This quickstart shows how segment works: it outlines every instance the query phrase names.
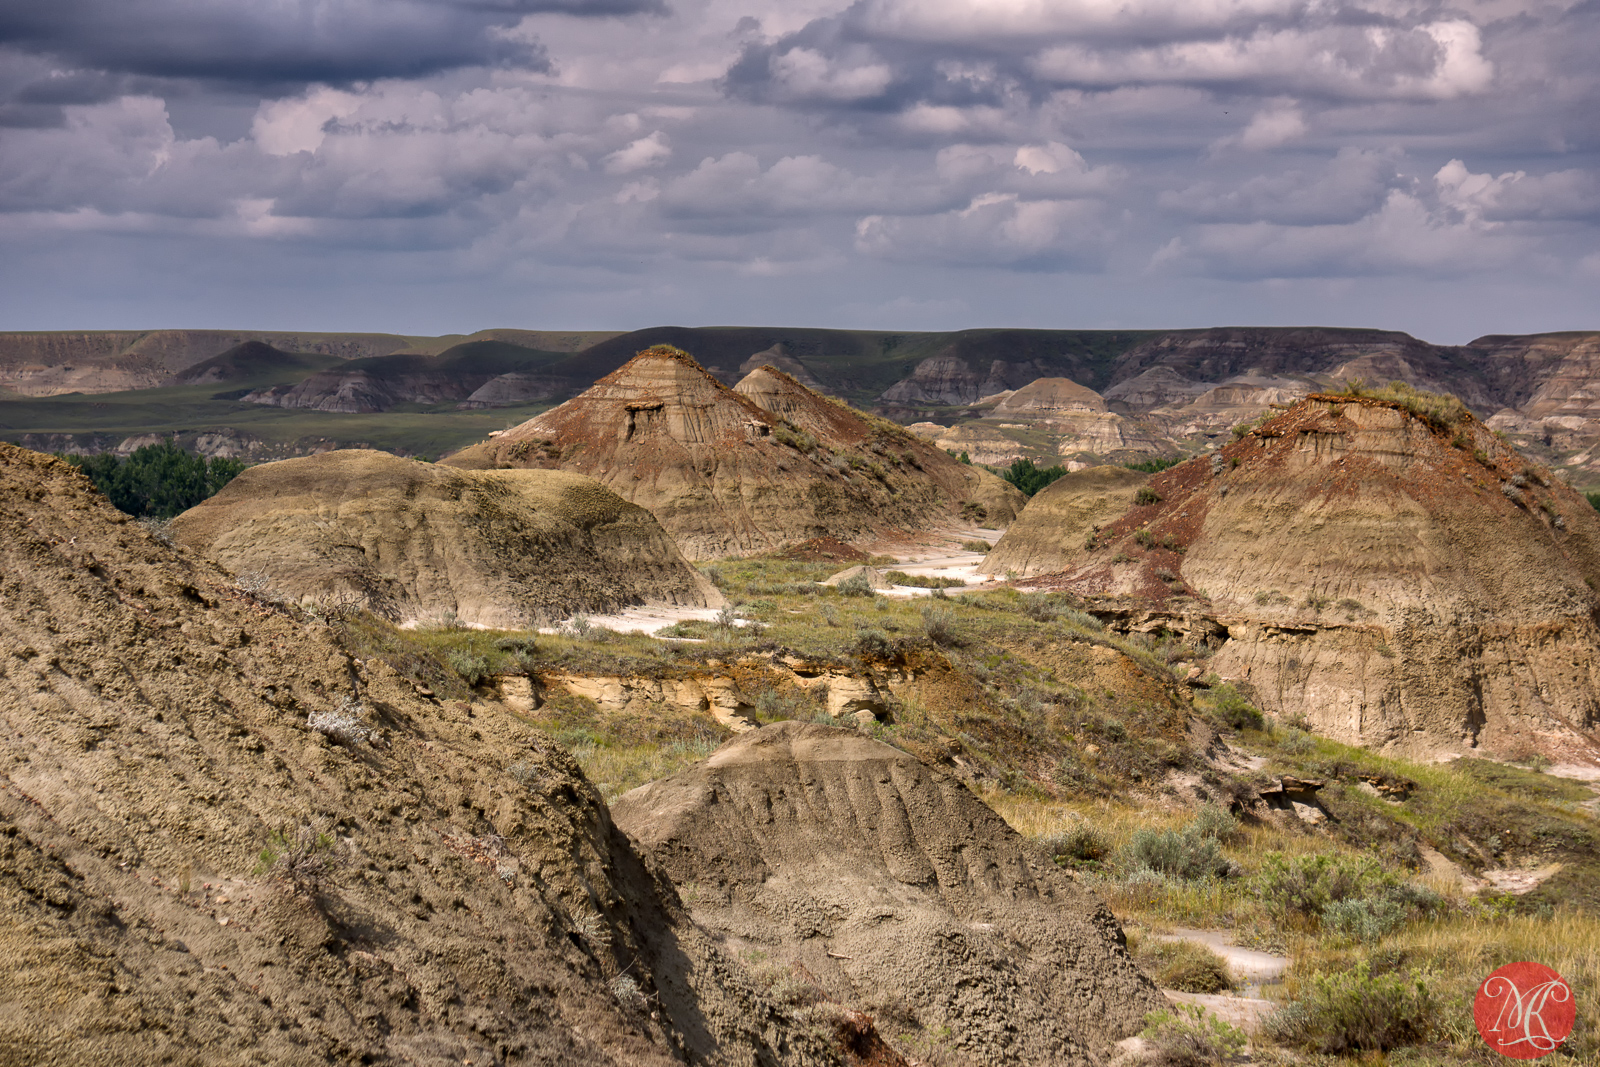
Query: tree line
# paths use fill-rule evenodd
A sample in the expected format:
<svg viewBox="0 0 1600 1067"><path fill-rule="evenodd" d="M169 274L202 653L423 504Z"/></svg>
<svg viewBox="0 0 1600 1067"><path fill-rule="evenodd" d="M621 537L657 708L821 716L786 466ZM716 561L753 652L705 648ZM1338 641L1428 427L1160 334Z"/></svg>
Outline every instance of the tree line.
<svg viewBox="0 0 1600 1067"><path fill-rule="evenodd" d="M183 450L169 439L157 444L140 447L125 458L109 453L87 456L74 454L61 457L85 474L116 508L132 516L165 519L171 518L211 497L246 468L240 460L207 457Z"/></svg>

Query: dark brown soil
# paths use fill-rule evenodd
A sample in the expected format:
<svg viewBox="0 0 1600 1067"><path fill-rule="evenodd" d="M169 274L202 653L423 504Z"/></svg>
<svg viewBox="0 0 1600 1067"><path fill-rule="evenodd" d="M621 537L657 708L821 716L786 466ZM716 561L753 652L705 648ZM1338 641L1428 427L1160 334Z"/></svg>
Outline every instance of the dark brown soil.
<svg viewBox="0 0 1600 1067"><path fill-rule="evenodd" d="M811 539L794 545L774 554L772 558L801 562L841 562L864 563L871 558L867 553L836 538L826 536Z"/></svg>

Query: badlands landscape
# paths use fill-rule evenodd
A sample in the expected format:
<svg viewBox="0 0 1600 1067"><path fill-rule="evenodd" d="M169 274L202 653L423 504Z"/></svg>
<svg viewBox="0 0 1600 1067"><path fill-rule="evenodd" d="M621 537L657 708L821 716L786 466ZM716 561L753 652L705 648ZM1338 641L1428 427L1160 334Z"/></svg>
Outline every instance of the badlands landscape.
<svg viewBox="0 0 1600 1067"><path fill-rule="evenodd" d="M1455 347L1369 330L973 331L951 334L665 327L617 335L498 330L447 338L180 331L0 335L0 854L0 1064L186 1063L1068 1065L1500 1062L1472 1025L1478 982L1505 963L1538 959L1571 982L1578 1020L1553 1062L1600 1063L1600 630L1600 417L1591 408L1600 333L1489 337ZM166 444L247 465L218 492L171 519L117 511L84 472L83 455L143 457ZM1008 477L1022 459L1045 485Z"/></svg>

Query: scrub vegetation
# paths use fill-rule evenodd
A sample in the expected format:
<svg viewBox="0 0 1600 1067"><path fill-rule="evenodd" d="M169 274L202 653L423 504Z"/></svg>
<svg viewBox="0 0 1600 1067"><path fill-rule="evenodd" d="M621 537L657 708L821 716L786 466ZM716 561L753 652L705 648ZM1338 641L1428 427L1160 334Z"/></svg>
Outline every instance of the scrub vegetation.
<svg viewBox="0 0 1600 1067"><path fill-rule="evenodd" d="M791 662L879 681L888 695L885 713L862 729L960 777L1051 860L1100 894L1130 931L1130 947L1147 971L1171 988L1207 993L1237 987L1240 980L1208 949L1155 936L1175 926L1226 930L1239 945L1287 954L1294 963L1265 994L1280 1005L1250 1042L1256 1062L1443 1064L1492 1062L1471 1024L1470 1001L1482 976L1504 963L1533 957L1563 973L1578 995L1578 1029L1552 1062L1593 1062L1599 1055L1600 971L1600 848L1589 786L1524 767L1476 759L1424 765L1347 746L1262 714L1238 688L1180 685L1210 654L1169 634L1118 634L1069 596L1007 590L901 599L820 586L837 565L762 558L716 562L702 568L731 601L718 620L677 624L664 637L614 634L576 619L554 635L459 629L446 620L407 630L357 612L326 618L357 658L382 658L440 699L470 705L494 676L561 674L664 679L719 673L734 676L757 724L788 719L859 725L830 715L825 691L789 685L772 665ZM608 798L691 766L733 734L708 712L663 705L608 711L552 686L526 719L563 742ZM1263 801L1284 777L1322 783L1314 801L1327 818L1313 826ZM1203 1040L1232 1048L1233 1034L1178 1012L1146 1030L1179 1048ZM1536 888L1515 896L1470 882L1490 870L1556 866L1560 869ZM1234 754L1220 762L1213 737Z"/></svg>

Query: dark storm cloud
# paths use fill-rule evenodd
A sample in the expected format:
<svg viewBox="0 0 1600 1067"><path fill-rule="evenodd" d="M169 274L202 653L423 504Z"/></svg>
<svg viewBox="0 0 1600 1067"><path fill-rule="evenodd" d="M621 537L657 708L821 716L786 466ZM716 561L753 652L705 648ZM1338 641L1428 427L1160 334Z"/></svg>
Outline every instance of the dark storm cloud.
<svg viewBox="0 0 1600 1067"><path fill-rule="evenodd" d="M0 0L0 46L50 58L69 68L168 79L194 79L256 87L293 87L313 82L344 84L386 77L417 77L464 66L513 64L535 70L549 67L541 46L503 33L526 14L546 12L601 16L663 11L661 0L247 0Z"/></svg>
<svg viewBox="0 0 1600 1067"><path fill-rule="evenodd" d="M948 107L1030 105L1061 89L1107 90L1143 86L1188 86L1246 96L1288 93L1321 100L1446 99L1488 88L1493 68L1483 57L1480 27L1466 20L1424 10L1393 15L1357 4L1326 5L1274 0L1181 4L1166 0L1048 5L971 4L947 0L861 0L840 14L817 19L793 33L748 44L721 84L735 98L771 104L864 111L895 111L917 106Z"/></svg>

